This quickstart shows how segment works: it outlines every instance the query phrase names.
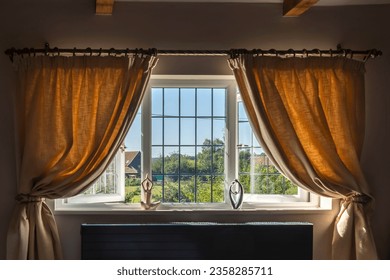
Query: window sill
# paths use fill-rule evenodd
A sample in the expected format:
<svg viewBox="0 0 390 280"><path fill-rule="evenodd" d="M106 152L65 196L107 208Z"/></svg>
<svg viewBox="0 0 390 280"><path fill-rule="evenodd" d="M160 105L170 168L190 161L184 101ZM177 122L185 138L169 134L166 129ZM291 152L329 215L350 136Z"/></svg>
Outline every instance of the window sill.
<svg viewBox="0 0 390 280"><path fill-rule="evenodd" d="M155 216L166 215L173 212L186 214L190 213L194 213L202 215L212 214L223 215L260 214L306 214L315 213L332 210L332 199L321 197L318 202L314 203L306 202L300 202L280 204L265 203L261 204L257 203L244 203L241 209L232 209L230 205L226 203L202 204L174 204L166 203L162 204L155 210L143 210L139 204L111 203L70 204L65 205L58 201L52 203L55 215L79 215L98 214L109 215L113 214L134 215L146 215Z"/></svg>

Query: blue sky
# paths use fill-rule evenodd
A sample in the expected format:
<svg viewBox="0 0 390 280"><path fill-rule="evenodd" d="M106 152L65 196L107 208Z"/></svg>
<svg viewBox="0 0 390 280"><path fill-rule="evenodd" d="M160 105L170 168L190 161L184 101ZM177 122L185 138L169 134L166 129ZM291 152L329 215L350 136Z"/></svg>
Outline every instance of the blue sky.
<svg viewBox="0 0 390 280"><path fill-rule="evenodd" d="M179 145L179 138L182 145L189 145L202 144L205 139L211 139L212 131L213 126L213 138L223 139L225 127L225 118L217 118L211 119L212 115L223 117L226 109L225 102L225 89L214 89L213 95L211 88L203 88L199 89L191 88L165 88L163 93L163 88L152 88L152 115L156 117L161 116L163 112L169 118L152 118L152 141L153 145L161 145L164 138L164 144L169 145ZM140 113L139 111L126 138L125 143L127 150L140 150L141 146L141 124ZM189 154L193 153L191 149L187 149ZM164 135L162 130L164 120ZM179 126L182 131L179 136ZM197 127L196 136L195 138L195 127ZM179 91L181 92L179 99ZM195 118L196 116L202 118Z"/></svg>
<svg viewBox="0 0 390 280"><path fill-rule="evenodd" d="M213 126L213 139L223 139L225 128L225 119L221 117L225 115L225 89L214 89L213 95L211 89L197 89L197 94L195 88L182 88L180 99L179 97L179 88L166 88L163 96L163 88L154 88L152 91L152 115L155 116L152 120L152 145L162 145L163 141L165 145L179 145L179 138L182 145L200 145L207 139L211 139L212 131ZM238 104L239 128L239 135L238 144L245 146L260 146L253 135L242 102ZM139 111L126 138L125 143L127 150L133 151L137 151L141 150L141 115ZM195 152L194 148L181 149L181 153L193 156ZM153 157L162 151L161 149L153 148ZM166 148L165 152L176 152L178 149ZM159 117L164 112L169 117L164 119ZM211 118L213 114L215 116L220 116L220 118ZM165 132L163 135L163 121ZM195 138L195 127L197 127L196 134ZM179 126L181 131L179 136Z"/></svg>

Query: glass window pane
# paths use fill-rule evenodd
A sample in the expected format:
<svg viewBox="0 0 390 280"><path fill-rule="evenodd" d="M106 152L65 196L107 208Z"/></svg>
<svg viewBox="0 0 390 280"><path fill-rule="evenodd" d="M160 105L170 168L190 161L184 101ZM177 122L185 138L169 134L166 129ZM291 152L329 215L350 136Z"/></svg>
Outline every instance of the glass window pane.
<svg viewBox="0 0 390 280"><path fill-rule="evenodd" d="M220 202L224 200L224 149L226 122L226 89L222 88L217 89L207 88L163 88L162 93L156 90L153 113L159 113L159 100L163 99L162 106L162 118L156 117L152 118L152 163L153 179L156 183L160 182L161 190L161 195L166 202L212 202L211 200ZM200 200L197 197L198 186L200 191Z"/></svg>
<svg viewBox="0 0 390 280"><path fill-rule="evenodd" d="M213 169L212 171L214 175L224 174L225 169L224 166L224 146L213 146Z"/></svg>
<svg viewBox="0 0 390 280"><path fill-rule="evenodd" d="M164 121L164 145L179 145L179 133L178 135L179 129L179 118L165 118Z"/></svg>
<svg viewBox="0 0 390 280"><path fill-rule="evenodd" d="M201 147L197 147L197 157L196 161L197 169L198 174L210 174L211 172L211 160L212 156L211 152L212 150L212 146L203 146Z"/></svg>
<svg viewBox="0 0 390 280"><path fill-rule="evenodd" d="M201 119L197 119L197 145L204 145L211 144L211 118L199 118Z"/></svg>
<svg viewBox="0 0 390 280"><path fill-rule="evenodd" d="M257 176L253 176L254 184L254 193L259 194L268 194L269 184L268 176L266 175L255 175Z"/></svg>
<svg viewBox="0 0 390 280"><path fill-rule="evenodd" d="M247 121L248 120L244 106L243 102L238 102L238 120L239 122L243 121Z"/></svg>
<svg viewBox="0 0 390 280"><path fill-rule="evenodd" d="M126 150L131 151L140 151L141 149L141 115L140 110L139 110L131 126L129 131L126 136L125 141L125 146Z"/></svg>
<svg viewBox="0 0 390 280"><path fill-rule="evenodd" d="M251 146L252 133L251 128L249 122L242 122L240 123L239 124L239 129L238 146L249 147Z"/></svg>
<svg viewBox="0 0 390 280"><path fill-rule="evenodd" d="M163 119L161 118L152 118L152 145L162 145L163 143L162 138L163 140L163 132L162 134L163 128Z"/></svg>
<svg viewBox="0 0 390 280"><path fill-rule="evenodd" d="M180 152L180 173L184 175L188 175L195 174L195 147L181 147Z"/></svg>
<svg viewBox="0 0 390 280"><path fill-rule="evenodd" d="M253 147L261 147L257 139L257 138L253 132Z"/></svg>
<svg viewBox="0 0 390 280"><path fill-rule="evenodd" d="M258 148L259 149L254 149L253 157L254 167L254 172L257 174L264 174L268 173L268 159L264 152L263 153L262 149Z"/></svg>
<svg viewBox="0 0 390 280"><path fill-rule="evenodd" d="M195 89L193 88L182 88L180 91L180 100L181 112L181 116L195 116Z"/></svg>
<svg viewBox="0 0 390 280"><path fill-rule="evenodd" d="M248 174L239 174L239 181L243 187L244 189L244 193L251 193L250 189L251 181L251 176Z"/></svg>
<svg viewBox="0 0 390 280"><path fill-rule="evenodd" d="M268 173L271 174L280 174L280 173L275 166L276 165L271 164L273 163L269 161L268 169Z"/></svg>
<svg viewBox="0 0 390 280"><path fill-rule="evenodd" d="M164 176L164 202L179 202L179 177L177 176Z"/></svg>
<svg viewBox="0 0 390 280"><path fill-rule="evenodd" d="M193 175L191 176L180 176L180 202L185 203L195 202L195 176Z"/></svg>
<svg viewBox="0 0 390 280"><path fill-rule="evenodd" d="M162 197L163 187L162 188L163 182L163 175L153 175L152 180L153 184L152 199L153 203L155 201L162 201Z"/></svg>
<svg viewBox="0 0 390 280"><path fill-rule="evenodd" d="M213 118L213 138L214 144L220 144L224 143L225 139L225 118L218 118L220 119L215 118L214 120Z"/></svg>
<svg viewBox="0 0 390 280"><path fill-rule="evenodd" d="M195 145L195 118L181 118L181 126L180 137L181 145Z"/></svg>
<svg viewBox="0 0 390 280"><path fill-rule="evenodd" d="M162 108L163 100L163 89L161 88L152 88L152 116L162 116L163 112Z"/></svg>
<svg viewBox="0 0 390 280"><path fill-rule="evenodd" d="M164 174L178 174L179 172L179 148L177 147L164 147Z"/></svg>
<svg viewBox="0 0 390 280"><path fill-rule="evenodd" d="M212 194L213 194L212 198L212 202L224 202L224 187L225 185L224 180L224 176L214 176L212 177L213 181Z"/></svg>
<svg viewBox="0 0 390 280"><path fill-rule="evenodd" d="M200 88L201 89L197 89L197 115L200 116L210 116L212 115L211 113L212 91L209 87L208 89Z"/></svg>
<svg viewBox="0 0 390 280"><path fill-rule="evenodd" d="M226 89L214 89L213 92L213 116L224 116L226 115L225 110L226 112Z"/></svg>
<svg viewBox="0 0 390 280"><path fill-rule="evenodd" d="M286 190L286 179L283 175L279 174L274 174L276 175L271 175L269 176L270 188L270 193L277 194L285 194Z"/></svg>
<svg viewBox="0 0 390 280"><path fill-rule="evenodd" d="M239 172L241 173L245 172L249 173L250 172L251 156L250 148L242 148L238 150L239 156Z"/></svg>
<svg viewBox="0 0 390 280"><path fill-rule="evenodd" d="M163 151L162 147L152 147L152 174L154 175L163 174Z"/></svg>
<svg viewBox="0 0 390 280"><path fill-rule="evenodd" d="M164 115L167 116L178 116L179 114L179 89L177 88L165 88L164 91Z"/></svg>
<svg viewBox="0 0 390 280"><path fill-rule="evenodd" d="M204 203L211 202L211 176L205 175L203 176L197 176L197 190L196 188L197 196L197 202L202 202Z"/></svg>

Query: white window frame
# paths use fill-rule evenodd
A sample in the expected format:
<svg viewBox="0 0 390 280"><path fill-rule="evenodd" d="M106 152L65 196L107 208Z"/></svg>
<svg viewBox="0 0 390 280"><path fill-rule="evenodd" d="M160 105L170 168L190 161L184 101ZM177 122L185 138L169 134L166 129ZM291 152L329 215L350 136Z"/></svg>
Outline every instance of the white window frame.
<svg viewBox="0 0 390 280"><path fill-rule="evenodd" d="M230 170L225 175L225 203L164 203L160 205L157 211L163 210L167 211L174 210L193 210L197 211L210 210L223 211L232 209L229 202L228 195L228 185L236 178L238 178L238 164L236 164L238 158L237 139L238 114L237 113L237 88L234 76L228 75L195 75L152 75L144 96L141 113L141 132L144 137L141 142L141 151L142 155L141 166L141 180L145 178L147 174L151 174L151 151L151 126L151 89L154 87L215 87L227 89L227 94L225 144L225 170ZM298 188L298 195L259 195L245 194L245 198L249 198L249 201L243 203L242 210L254 211L269 210L331 210L332 206L332 199L321 197ZM123 191L120 196L105 197L109 199L104 201L104 195L100 199L91 197L94 195L85 196L84 199L80 198L72 198L73 201L62 199L55 200L55 211L59 213L74 212L81 212L85 213L89 211L93 213L100 211L104 213L112 213L116 211L122 213L125 211L143 212L139 204L124 204L124 173L121 177L123 187Z"/></svg>

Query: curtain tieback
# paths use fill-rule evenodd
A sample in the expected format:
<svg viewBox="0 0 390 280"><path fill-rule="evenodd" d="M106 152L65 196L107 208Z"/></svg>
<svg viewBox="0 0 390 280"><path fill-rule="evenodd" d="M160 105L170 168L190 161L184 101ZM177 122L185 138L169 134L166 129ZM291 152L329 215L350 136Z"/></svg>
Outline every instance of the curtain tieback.
<svg viewBox="0 0 390 280"><path fill-rule="evenodd" d="M24 194L20 193L14 199L20 203L30 203L41 202L45 200L46 199L42 197L32 196L28 194Z"/></svg>
<svg viewBox="0 0 390 280"><path fill-rule="evenodd" d="M366 204L370 202L371 198L368 196L364 194L357 194L347 198L346 200L348 201L348 200L355 203Z"/></svg>

